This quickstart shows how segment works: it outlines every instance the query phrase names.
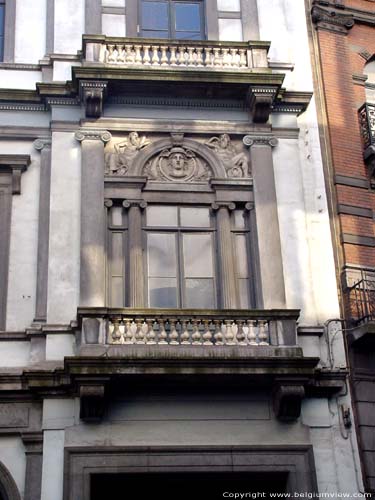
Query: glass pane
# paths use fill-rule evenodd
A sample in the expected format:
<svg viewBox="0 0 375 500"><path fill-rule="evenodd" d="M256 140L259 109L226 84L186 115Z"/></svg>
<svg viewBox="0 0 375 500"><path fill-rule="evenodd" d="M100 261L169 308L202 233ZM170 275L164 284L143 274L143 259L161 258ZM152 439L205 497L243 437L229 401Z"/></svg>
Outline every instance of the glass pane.
<svg viewBox="0 0 375 500"><path fill-rule="evenodd" d="M172 308L177 307L177 282L176 278L149 278L149 307L157 307Z"/></svg>
<svg viewBox="0 0 375 500"><path fill-rule="evenodd" d="M243 309L248 309L251 307L249 297L249 286L248 279L240 279L236 281L238 282L239 296L240 308Z"/></svg>
<svg viewBox="0 0 375 500"><path fill-rule="evenodd" d="M184 306L188 308L207 309L211 309L215 308L214 289L214 283L213 279L185 279L185 299L186 303Z"/></svg>
<svg viewBox="0 0 375 500"><path fill-rule="evenodd" d="M142 1L142 29L147 30L168 30L168 2L150 1Z"/></svg>
<svg viewBox="0 0 375 500"><path fill-rule="evenodd" d="M111 307L124 307L124 296L123 298L124 289L123 278L121 277L112 277L111 284Z"/></svg>
<svg viewBox="0 0 375 500"><path fill-rule="evenodd" d="M245 212L242 210L235 210L234 212L234 216L235 228L240 229L245 229L245 216L244 218Z"/></svg>
<svg viewBox="0 0 375 500"><path fill-rule="evenodd" d="M147 238L148 264L148 277L176 277L176 238L174 234L148 233Z"/></svg>
<svg viewBox="0 0 375 500"><path fill-rule="evenodd" d="M149 38L169 38L169 32L167 31L157 31L147 30L143 30L141 34L142 37Z"/></svg>
<svg viewBox="0 0 375 500"><path fill-rule="evenodd" d="M200 31L201 26L200 13L200 9L199 4L195 3L190 3L174 2L175 12L175 31L191 31L193 32Z"/></svg>
<svg viewBox="0 0 375 500"><path fill-rule="evenodd" d="M183 234L183 247L184 273L185 277L213 277L213 268L212 245L212 236L208 234Z"/></svg>
<svg viewBox="0 0 375 500"><path fill-rule="evenodd" d="M180 40L184 39L185 40L200 40L203 38L201 33L199 32L185 32L181 31L175 33L175 38Z"/></svg>
<svg viewBox="0 0 375 500"><path fill-rule="evenodd" d="M217 0L217 4L219 12L220 11L240 11L240 0Z"/></svg>
<svg viewBox="0 0 375 500"><path fill-rule="evenodd" d="M246 237L243 233L242 235L235 235L236 258L237 276L243 278L248 278L248 258L246 241Z"/></svg>
<svg viewBox="0 0 375 500"><path fill-rule="evenodd" d="M146 210L146 217L148 226L158 226L173 227L177 227L178 224L177 219L177 207L167 206L149 206Z"/></svg>
<svg viewBox="0 0 375 500"><path fill-rule="evenodd" d="M186 227L211 227L210 220L209 208L197 208L189 207L187 208L180 208L180 222L181 226Z"/></svg>

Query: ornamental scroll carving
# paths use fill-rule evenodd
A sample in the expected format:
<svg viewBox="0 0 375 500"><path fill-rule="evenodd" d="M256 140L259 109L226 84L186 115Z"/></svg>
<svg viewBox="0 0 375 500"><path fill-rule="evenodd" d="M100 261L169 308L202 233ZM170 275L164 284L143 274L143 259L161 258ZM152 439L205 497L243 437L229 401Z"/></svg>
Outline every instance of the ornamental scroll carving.
<svg viewBox="0 0 375 500"><path fill-rule="evenodd" d="M250 175L248 158L243 151L237 151L228 134L223 134L218 137L212 137L205 143L209 148L213 149L220 158L224 165L228 177L233 178L249 177Z"/></svg>

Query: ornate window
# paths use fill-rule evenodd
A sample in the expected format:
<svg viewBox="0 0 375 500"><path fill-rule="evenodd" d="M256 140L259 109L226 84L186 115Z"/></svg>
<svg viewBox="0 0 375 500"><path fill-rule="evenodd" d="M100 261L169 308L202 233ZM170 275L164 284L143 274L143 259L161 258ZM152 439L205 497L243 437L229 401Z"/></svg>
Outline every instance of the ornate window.
<svg viewBox="0 0 375 500"><path fill-rule="evenodd" d="M140 36L150 38L164 38L177 39L200 40L205 38L204 29L203 2L201 1L165 0L161 1L155 0L141 0L140 7Z"/></svg>

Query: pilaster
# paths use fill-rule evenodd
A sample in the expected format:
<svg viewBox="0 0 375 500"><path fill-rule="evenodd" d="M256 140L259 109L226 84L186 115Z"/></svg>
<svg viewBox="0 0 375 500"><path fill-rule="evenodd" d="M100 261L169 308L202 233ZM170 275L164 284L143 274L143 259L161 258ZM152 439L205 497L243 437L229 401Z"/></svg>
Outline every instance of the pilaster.
<svg viewBox="0 0 375 500"><path fill-rule="evenodd" d="M34 148L40 152L40 158L39 209L38 242L37 265L36 305L34 322L45 322L47 315L48 273L49 232L50 204L51 157L51 137L45 138L40 138L34 141Z"/></svg>
<svg viewBox="0 0 375 500"><path fill-rule="evenodd" d="M266 309L285 308L286 304L283 267L281 249L275 180L272 153L272 148L276 146L278 142L276 138L271 135L253 136L248 135L243 138L243 143L251 149L251 156L254 187L254 195L257 231L257 239L260 267L259 275L261 286L260 294L263 300L260 306Z"/></svg>
<svg viewBox="0 0 375 500"><path fill-rule="evenodd" d="M23 443L25 447L26 461L26 468L25 487L24 500L40 500L41 496L42 469L43 463L43 432L32 432L23 434L22 435Z"/></svg>
<svg viewBox="0 0 375 500"><path fill-rule="evenodd" d="M128 209L129 244L129 303L130 307L145 307L145 302L144 277L142 243L142 217L141 210L147 207L146 202L138 200L125 200L123 203L124 208Z"/></svg>
<svg viewBox="0 0 375 500"><path fill-rule="evenodd" d="M108 131L96 130L80 130L75 133L75 139L81 142L82 156L81 199L81 242L80 255L81 259L80 266L80 305L97 307L105 305L105 253L104 194L104 144L111 139L111 135Z"/></svg>
<svg viewBox="0 0 375 500"><path fill-rule="evenodd" d="M235 203L230 203L218 202L213 204L212 208L217 211L217 221L218 241L219 255L220 277L220 284L222 308L227 309L233 309L237 307L236 280L235 282L234 268L233 245L231 232L230 211L235 209Z"/></svg>

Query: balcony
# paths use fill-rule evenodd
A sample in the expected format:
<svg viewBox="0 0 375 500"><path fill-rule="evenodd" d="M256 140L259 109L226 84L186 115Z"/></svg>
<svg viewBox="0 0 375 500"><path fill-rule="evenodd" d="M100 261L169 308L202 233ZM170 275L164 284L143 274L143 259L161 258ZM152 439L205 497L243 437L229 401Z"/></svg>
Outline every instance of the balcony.
<svg viewBox="0 0 375 500"><path fill-rule="evenodd" d="M368 168L372 188L375 188L375 104L364 103L358 111L360 130L363 146L363 152L364 160Z"/></svg>
<svg viewBox="0 0 375 500"><path fill-rule="evenodd" d="M349 338L350 342L356 342L357 346L363 345L370 346L375 346L375 272L361 270L358 278L351 286L347 288L347 315L350 319L353 328L349 330Z"/></svg>

